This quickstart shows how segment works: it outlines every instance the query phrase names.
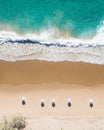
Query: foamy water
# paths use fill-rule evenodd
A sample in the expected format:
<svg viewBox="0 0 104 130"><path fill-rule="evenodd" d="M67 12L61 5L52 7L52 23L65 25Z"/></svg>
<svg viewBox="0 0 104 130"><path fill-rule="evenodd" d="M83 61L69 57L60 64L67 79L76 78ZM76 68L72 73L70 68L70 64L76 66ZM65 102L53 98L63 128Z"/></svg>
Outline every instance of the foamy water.
<svg viewBox="0 0 104 130"><path fill-rule="evenodd" d="M90 1L86 0L80 1L82 0L51 0L53 1L47 0L42 1L32 0L27 1L21 0L10 0L10 1L6 0L4 1L0 1L0 59L8 61L27 60L39 60L56 61L54 62L63 61L72 61L79 62L79 61L92 63L99 64L104 64L103 47L104 49L104 0L94 0Z"/></svg>
<svg viewBox="0 0 104 130"><path fill-rule="evenodd" d="M57 29L42 30L40 33L30 33L22 35L15 33L17 32L11 31L3 31L3 29L0 33L0 59L3 60L9 61L26 60L37 60L56 61L54 62L63 61L68 61L79 62L79 61L92 63L99 64L104 64L104 25L102 25L97 31L97 35L92 38L87 40L74 38L70 36L64 37L61 32Z"/></svg>

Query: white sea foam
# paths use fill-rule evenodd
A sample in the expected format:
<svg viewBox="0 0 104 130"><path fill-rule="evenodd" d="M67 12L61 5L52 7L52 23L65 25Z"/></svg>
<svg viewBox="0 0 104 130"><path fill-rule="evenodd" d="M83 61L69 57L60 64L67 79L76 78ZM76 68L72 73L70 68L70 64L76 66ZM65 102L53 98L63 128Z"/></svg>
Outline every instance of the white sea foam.
<svg viewBox="0 0 104 130"><path fill-rule="evenodd" d="M73 37L68 35L68 33L64 33L55 28L51 29L43 30L41 32L35 33L30 33L22 35L12 31L0 31L0 59L3 60L9 61L26 60L33 60L37 59L38 60L57 61L73 61L78 62L80 61L93 63L98 64L104 64L104 21L102 25L102 27L101 25L97 31L96 37L95 35L92 39L85 40L74 38ZM38 43L31 44L29 43L26 44L18 42L17 40L22 41L20 40L25 40L28 39L32 41L38 41ZM14 41L14 43L11 43L10 40ZM60 46L63 45L65 46Z"/></svg>
<svg viewBox="0 0 104 130"><path fill-rule="evenodd" d="M91 39L93 40L90 40L94 43L95 43L99 44L97 43L102 44L104 45L104 20L99 27L98 25L98 28L96 32L96 36Z"/></svg>

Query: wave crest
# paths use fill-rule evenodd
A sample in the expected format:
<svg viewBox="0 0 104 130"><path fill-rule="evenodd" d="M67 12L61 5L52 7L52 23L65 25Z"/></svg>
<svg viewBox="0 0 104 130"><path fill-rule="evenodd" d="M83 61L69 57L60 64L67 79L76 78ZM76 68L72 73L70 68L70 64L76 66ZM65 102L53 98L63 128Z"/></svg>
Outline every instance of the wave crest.
<svg viewBox="0 0 104 130"><path fill-rule="evenodd" d="M13 31L0 31L0 59L9 61L26 60L33 60L37 59L39 60L58 61L65 61L63 60L69 61L73 61L77 62L80 61L93 63L100 64L104 64L104 21L103 24L98 28L96 36L95 36L91 39L84 40L72 37L73 36L70 36L68 32L64 32L59 30L56 28L44 30L41 30L41 32L33 33L22 34L22 35Z"/></svg>

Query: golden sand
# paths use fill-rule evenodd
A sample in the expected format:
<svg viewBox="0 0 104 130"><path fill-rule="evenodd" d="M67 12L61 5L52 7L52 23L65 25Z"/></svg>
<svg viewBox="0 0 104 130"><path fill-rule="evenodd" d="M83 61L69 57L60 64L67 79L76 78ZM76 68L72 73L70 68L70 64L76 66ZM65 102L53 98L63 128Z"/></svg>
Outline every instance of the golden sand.
<svg viewBox="0 0 104 130"><path fill-rule="evenodd" d="M100 129L104 129L103 125L104 123L104 99L103 101L104 95L104 65L98 65L83 63L59 62L33 61L10 62L0 61L0 117L11 115L18 113L20 113L26 116L29 122L28 126L29 128L41 130L42 129L53 130L65 129L80 130L85 128L88 130L93 128L97 130ZM21 100L22 96L26 96L26 105L22 107ZM45 107L41 109L40 101L43 97L45 101ZM93 98L94 106L93 108L89 108L89 100ZM56 107L52 109L51 102L53 98L56 100ZM72 105L70 109L67 105L67 101L70 97Z"/></svg>

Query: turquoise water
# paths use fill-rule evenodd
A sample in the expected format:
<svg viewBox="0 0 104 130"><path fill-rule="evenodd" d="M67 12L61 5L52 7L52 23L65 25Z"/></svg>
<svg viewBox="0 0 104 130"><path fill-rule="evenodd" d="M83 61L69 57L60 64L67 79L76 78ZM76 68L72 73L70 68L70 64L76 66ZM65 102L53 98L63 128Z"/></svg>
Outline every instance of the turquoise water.
<svg viewBox="0 0 104 130"><path fill-rule="evenodd" d="M84 34L88 35L89 31L91 35L95 34L97 29L104 19L104 0L26 0L0 0L0 21L1 25L7 25L16 29L22 32L37 31L41 31L41 29L45 29L55 27L66 32L68 32L75 37L79 37ZM0 26L1 31L4 27L5 26Z"/></svg>

